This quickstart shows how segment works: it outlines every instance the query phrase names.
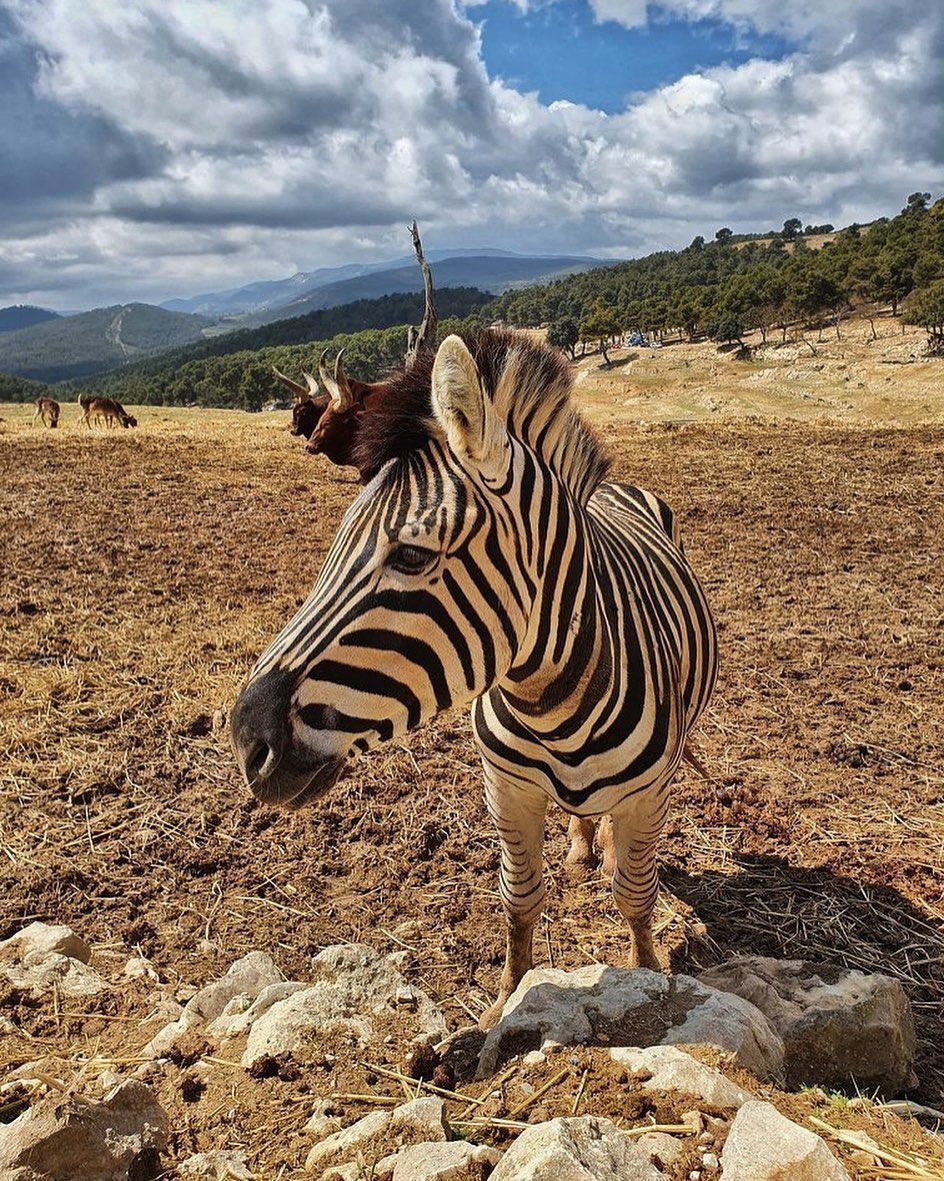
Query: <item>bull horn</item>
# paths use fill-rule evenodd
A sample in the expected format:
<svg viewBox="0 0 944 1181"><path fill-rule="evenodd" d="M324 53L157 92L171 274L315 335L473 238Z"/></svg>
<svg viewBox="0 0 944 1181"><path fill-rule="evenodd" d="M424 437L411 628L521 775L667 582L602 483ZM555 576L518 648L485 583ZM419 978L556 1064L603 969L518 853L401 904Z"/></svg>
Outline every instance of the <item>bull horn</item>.
<svg viewBox="0 0 944 1181"><path fill-rule="evenodd" d="M343 370L342 360L343 348L338 352L335 364L335 370L333 378L328 372L326 365L327 349L322 353L319 363L319 376L332 397L334 412L341 413L349 409L353 403L353 394Z"/></svg>
<svg viewBox="0 0 944 1181"><path fill-rule="evenodd" d="M302 371L307 383L308 388L305 392L305 397L320 397L320 390L317 379L304 368Z"/></svg>
<svg viewBox="0 0 944 1181"><path fill-rule="evenodd" d="M302 400L307 400L309 396L309 391L304 387L279 371L277 367L272 365L273 372L279 381L287 388L294 393L296 397Z"/></svg>

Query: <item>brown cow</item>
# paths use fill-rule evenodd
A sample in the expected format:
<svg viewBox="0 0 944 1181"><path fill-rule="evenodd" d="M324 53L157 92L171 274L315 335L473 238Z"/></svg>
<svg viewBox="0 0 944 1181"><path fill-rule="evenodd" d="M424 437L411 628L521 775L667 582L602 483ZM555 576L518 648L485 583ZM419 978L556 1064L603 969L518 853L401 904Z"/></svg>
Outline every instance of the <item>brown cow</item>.
<svg viewBox="0 0 944 1181"><path fill-rule="evenodd" d="M363 466L358 462L357 451L358 436L364 419L379 407L391 389L386 382L366 383L347 378L343 371L342 361L343 349L336 356L334 376L330 375L325 364L327 350L323 351L319 364L319 375L331 398L308 442L306 449L311 454L324 454L329 461L339 466L350 465L358 467L362 483L367 483L376 472L369 466Z"/></svg>
<svg viewBox="0 0 944 1181"><path fill-rule="evenodd" d="M36 409L33 418L34 423L38 418L46 427L53 428L58 427L61 409L60 404L52 398L40 397L35 400Z"/></svg>
<svg viewBox="0 0 944 1181"><path fill-rule="evenodd" d="M293 436L309 438L317 425L330 400L329 396L321 392L314 377L303 370L307 383L307 387L296 382L273 366L273 371L278 380L293 393L292 418L289 430Z"/></svg>
<svg viewBox="0 0 944 1181"><path fill-rule="evenodd" d="M122 405L113 399L102 397L91 397L87 395L80 395L80 403L84 409L84 417L87 427L91 428L93 418L97 420L104 420L107 428L119 423L123 428L137 427L137 420L125 411Z"/></svg>

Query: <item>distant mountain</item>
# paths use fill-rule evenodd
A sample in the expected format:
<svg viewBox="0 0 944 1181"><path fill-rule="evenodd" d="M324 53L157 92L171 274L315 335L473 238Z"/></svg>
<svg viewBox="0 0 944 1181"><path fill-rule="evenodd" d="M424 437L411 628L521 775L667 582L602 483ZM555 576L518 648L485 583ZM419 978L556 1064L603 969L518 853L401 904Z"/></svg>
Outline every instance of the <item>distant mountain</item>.
<svg viewBox="0 0 944 1181"><path fill-rule="evenodd" d="M30 305L14 305L0 309L0 333L13 331L40 323L50 319L59 318L58 313Z"/></svg>
<svg viewBox="0 0 944 1181"><path fill-rule="evenodd" d="M261 323L366 298L422 290L422 275L412 255L377 263L355 264L298 273L285 280L263 281L226 291L167 301L160 306L168 310L238 318L247 323ZM529 256L492 248L430 250L425 254L432 267L435 287L476 287L496 294L517 283L536 282L608 264L596 258L561 256Z"/></svg>
<svg viewBox="0 0 944 1181"><path fill-rule="evenodd" d="M42 322L0 334L0 371L46 382L83 378L133 360L200 339L211 321L199 316L178 314L145 304L134 303L97 309L73 316L48 318Z"/></svg>

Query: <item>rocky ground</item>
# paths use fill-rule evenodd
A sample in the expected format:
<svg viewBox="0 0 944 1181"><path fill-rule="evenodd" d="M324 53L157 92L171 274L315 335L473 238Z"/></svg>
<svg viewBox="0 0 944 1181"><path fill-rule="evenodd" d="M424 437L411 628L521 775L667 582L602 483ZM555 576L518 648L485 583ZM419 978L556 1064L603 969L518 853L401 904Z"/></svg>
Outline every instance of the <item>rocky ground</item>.
<svg viewBox="0 0 944 1181"><path fill-rule="evenodd" d="M465 716L452 714L404 743L361 760L321 807L294 817L271 814L246 795L229 756L225 716L250 662L307 591L354 485L305 455L279 425L233 416L142 411L138 432L80 433L67 416L59 432L31 430L5 411L0 426L2 545L0 676L0 939L35 921L69 925L91 948L90 964L108 987L83 996L5 985L0 1052L4 1120L47 1093L95 1097L155 1059L145 1046L192 997L252 950L267 953L286 981L311 982L314 959L327 947L354 941L395 956L406 985L426 994L451 1032L472 1023L492 999L503 949L494 876L497 863ZM654 488L678 508L692 561L702 573L720 623L723 667L717 697L697 741L712 780L684 770L662 853L664 890L657 917L659 950L672 972L698 976L736 953L797 958L884 974L900 983L915 1013L915 1086L884 1093L941 1108L944 1073L940 1022L944 905L941 628L944 428L751 421L640 427L602 420L618 476ZM169 1119L162 1167L172 1171L197 1152L235 1151L256 1178L301 1176L314 1137L303 1129L319 1103L329 1101L346 1124L404 1094L402 1081L377 1072L409 1066L410 1041L382 1023L370 1055L338 1036L318 1039L319 1059L276 1063L268 1077L254 1077L236 1054L184 1033L181 1053L143 1078ZM586 1075L577 1111L633 1127L654 1121L677 1127L691 1106L646 1106L598 1044L516 1069L489 1118L536 1122L570 1115ZM538 964L564 970L625 963L625 936L602 879L570 886L562 873L563 821L553 818L548 843L549 908L536 945ZM810 1114L840 1130L865 1126L877 1144L931 1153L918 1126L826 1090L798 1095L751 1083L735 1069L734 1082L807 1127ZM850 1159L856 1150L825 1134L852 1176L916 1176ZM503 1151L519 1128L472 1129L471 1138ZM457 1122L492 1080L478 1079L445 1114ZM508 1113L566 1069L568 1073L516 1117ZM722 1130L712 1128L706 1155L724 1151ZM335 1098L382 1093L385 1103Z"/></svg>

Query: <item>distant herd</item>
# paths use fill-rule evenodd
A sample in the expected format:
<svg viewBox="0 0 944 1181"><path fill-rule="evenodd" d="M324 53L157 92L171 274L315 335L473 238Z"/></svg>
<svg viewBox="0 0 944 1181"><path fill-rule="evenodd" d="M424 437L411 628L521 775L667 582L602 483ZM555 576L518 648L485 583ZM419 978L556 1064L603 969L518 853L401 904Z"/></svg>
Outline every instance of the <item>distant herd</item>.
<svg viewBox="0 0 944 1181"><path fill-rule="evenodd" d="M103 423L107 427L118 425L124 428L132 428L138 426L136 418L126 412L120 403L110 398L81 393L77 400L82 413L83 420L88 428ZM58 427L61 411L60 403L49 397L36 398L33 422L39 421L45 426L52 428Z"/></svg>
<svg viewBox="0 0 944 1181"><path fill-rule="evenodd" d="M293 394L290 434L307 439L306 450L312 454L322 454L336 466L357 466L364 484L374 475L370 462L359 455L358 446L364 415L382 405L390 390L389 384L382 382L366 383L345 376L341 350L336 357L333 375L326 366L327 353L322 353L318 367L322 388L314 376L303 369L304 385L273 368L276 379ZM138 422L118 401L81 392L77 400L86 426L101 425L134 428ZM50 428L58 427L61 413L60 403L49 397L36 398L33 421Z"/></svg>

